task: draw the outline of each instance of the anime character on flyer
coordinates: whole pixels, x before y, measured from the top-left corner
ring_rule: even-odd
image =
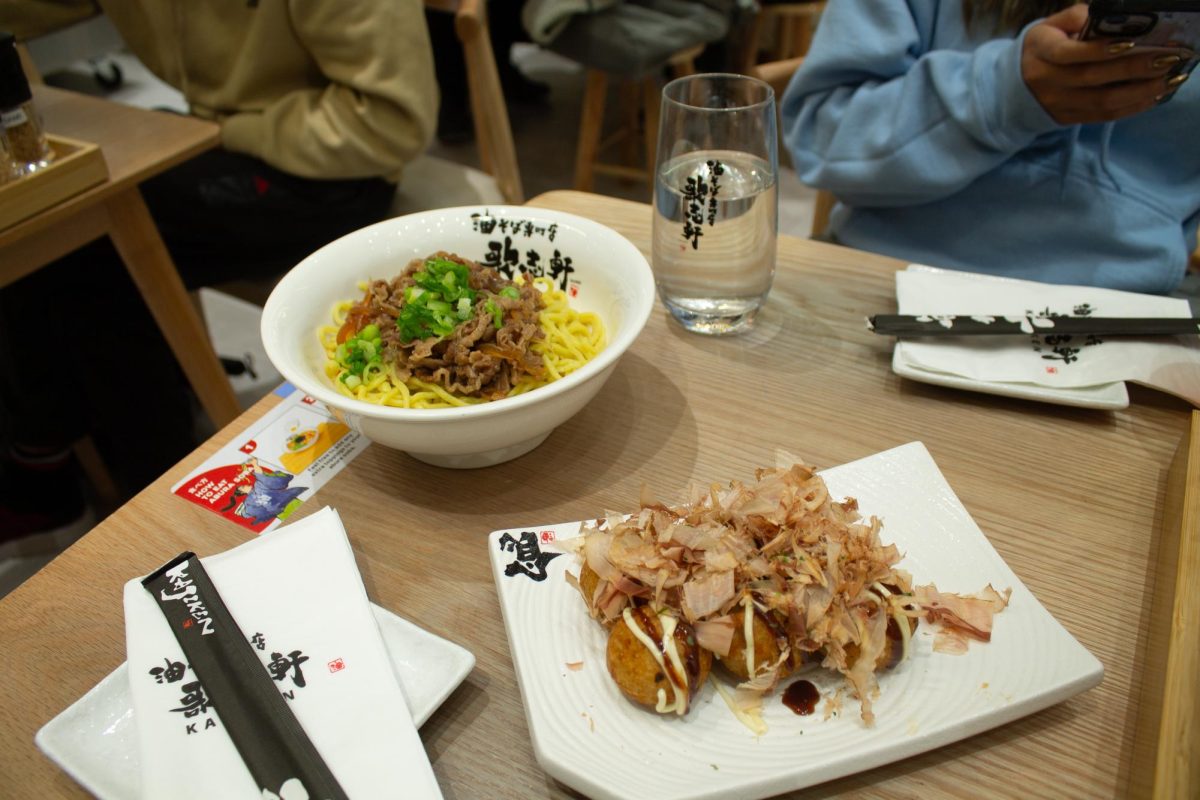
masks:
[[[299,496],[309,488],[289,486],[294,476],[286,471],[264,468],[254,456],[243,463],[239,479],[244,476],[250,479],[238,484],[228,505],[221,509],[222,513],[233,509],[234,515],[249,520],[252,525],[260,525],[277,519],[284,519],[301,504]]]

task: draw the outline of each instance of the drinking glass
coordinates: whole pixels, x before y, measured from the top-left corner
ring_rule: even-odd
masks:
[[[670,81],[663,90],[655,172],[652,263],[659,297],[673,316],[688,330],[708,334],[727,334],[748,330],[767,298],[775,270],[778,211],[778,168],[776,110],[773,88],[758,79],[734,74],[697,74]]]

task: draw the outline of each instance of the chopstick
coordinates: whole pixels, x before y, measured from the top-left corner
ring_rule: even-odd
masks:
[[[1030,316],[942,315],[875,315],[867,319],[868,329],[878,334],[902,337],[933,337],[995,335],[1087,335],[1110,336],[1161,336],[1200,333],[1200,318],[1153,318],[1066,316],[1046,317]]]

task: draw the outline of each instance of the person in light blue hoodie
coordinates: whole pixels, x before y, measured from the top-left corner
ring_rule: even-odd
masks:
[[[831,192],[838,200],[831,215],[829,236],[841,244],[930,265],[1064,284],[1094,285],[1150,293],[1169,293],[1179,286],[1196,243],[1200,204],[1200,80],[1174,75],[1189,52],[1145,48],[1117,40],[1079,41],[1088,7],[1046,0],[832,0],[825,10],[812,46],[782,99],[784,138],[800,180]]]

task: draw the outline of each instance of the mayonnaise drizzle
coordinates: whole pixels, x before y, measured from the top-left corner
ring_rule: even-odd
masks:
[[[749,595],[745,595],[742,602],[744,608],[743,623],[744,643],[744,655],[747,673],[747,680],[753,680],[755,676],[755,653],[756,649],[753,634],[753,604]]]
[[[674,712],[678,715],[684,715],[688,709],[688,688],[686,683],[688,679],[678,652],[674,637],[677,621],[674,616],[668,614],[658,615],[663,631],[663,648],[675,669],[674,672],[666,667],[660,649],[653,640],[634,620],[630,608],[626,607],[622,612],[623,619],[631,632],[648,650],[659,666],[673,689],[674,699],[668,704],[665,689],[658,688],[656,711],[660,713]],[[673,677],[677,675],[682,676],[683,686],[678,685]]]

